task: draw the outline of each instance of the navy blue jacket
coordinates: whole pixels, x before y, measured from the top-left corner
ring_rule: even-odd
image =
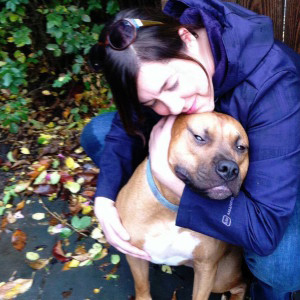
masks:
[[[182,196],[176,222],[178,226],[189,228],[224,241],[241,246],[260,255],[267,255],[273,252],[281,239],[300,194],[300,56],[283,44],[273,39],[272,23],[269,18],[254,13],[232,3],[219,2],[218,0],[169,0],[164,12],[179,19],[182,24],[203,22],[207,30],[215,60],[216,72],[213,79],[216,97],[216,110],[230,115],[240,121],[248,134],[250,145],[250,161],[248,174],[238,197],[220,201],[216,201],[200,196],[186,187]],[[117,115],[106,139],[106,143],[100,163],[100,171],[96,195],[115,199],[118,192],[128,179],[137,165],[147,154],[139,138],[129,137],[125,132]],[[157,119],[149,116],[146,131],[147,136]]]

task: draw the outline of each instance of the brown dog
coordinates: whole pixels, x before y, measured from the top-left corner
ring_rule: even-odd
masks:
[[[208,299],[211,292],[222,293],[229,290],[232,295],[230,299],[244,299],[246,286],[242,279],[241,266],[242,254],[240,248],[191,230],[175,226],[176,208],[180,201],[173,193],[154,179],[160,195],[154,196],[155,191],[150,190],[151,180],[146,158],[138,167],[129,181],[119,193],[116,204],[121,220],[131,237],[130,242],[137,247],[146,251],[150,256],[153,263],[164,264],[176,266],[182,264],[194,267],[195,274],[194,278],[193,299],[201,300]],[[190,115],[182,115],[176,118],[172,130],[172,135],[169,150],[169,163],[173,172],[187,184],[195,190],[211,198],[220,200],[232,196],[236,196],[246,175],[248,167],[248,138],[242,126],[235,120],[229,116],[218,113],[202,113]],[[140,300],[151,299],[148,275],[149,262],[126,255],[134,278],[136,299]],[[158,197],[171,203],[166,207],[158,201]]]

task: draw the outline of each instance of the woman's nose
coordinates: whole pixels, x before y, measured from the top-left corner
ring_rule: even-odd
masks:
[[[161,98],[161,101],[166,107],[172,115],[177,115],[181,113],[184,107],[185,101],[182,99],[178,97],[174,97],[174,96],[169,95]]]

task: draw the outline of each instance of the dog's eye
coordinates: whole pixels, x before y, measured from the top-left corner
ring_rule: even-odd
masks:
[[[237,149],[240,151],[245,151],[246,149],[246,147],[242,145],[237,145]]]
[[[197,141],[201,141],[201,142],[205,140],[200,136],[198,135],[194,135],[194,136]]]

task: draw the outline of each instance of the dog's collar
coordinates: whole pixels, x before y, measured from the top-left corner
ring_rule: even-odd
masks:
[[[175,212],[179,212],[178,211],[179,206],[174,204],[170,202],[164,197],[163,196],[158,189],[154,181],[151,170],[150,162],[150,158],[148,158],[147,163],[146,172],[147,176],[147,180],[149,185],[152,192],[156,198],[162,205],[171,210]]]

